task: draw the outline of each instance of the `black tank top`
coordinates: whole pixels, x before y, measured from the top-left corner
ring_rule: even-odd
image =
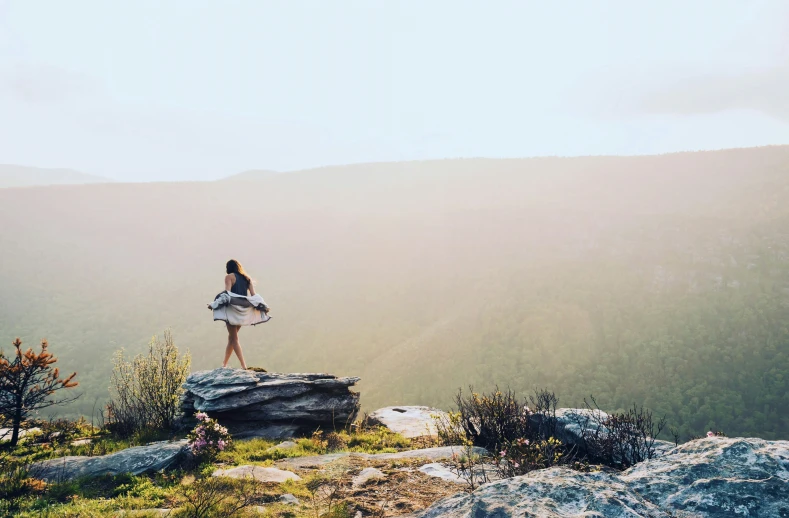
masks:
[[[230,292],[237,294],[246,296],[249,286],[247,279],[238,273],[234,273],[235,278],[235,282],[231,288]]]

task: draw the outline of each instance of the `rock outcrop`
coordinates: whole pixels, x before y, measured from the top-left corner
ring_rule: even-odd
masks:
[[[371,413],[368,417],[371,423],[387,427],[391,431],[398,433],[408,438],[413,438],[423,436],[436,436],[436,431],[435,420],[433,416],[445,416],[446,412],[436,409],[424,406],[393,406],[379,409]]]
[[[355,377],[340,378],[327,374],[288,374],[257,372],[249,370],[220,368],[210,371],[201,371],[190,374],[184,385],[185,391],[182,401],[182,407],[186,415],[191,415],[198,411],[206,412],[227,426],[236,437],[252,437],[289,438],[301,433],[309,433],[318,428],[340,428],[355,418],[359,408],[359,394],[349,389],[360,380]]]
[[[128,448],[112,454],[92,457],[82,456],[69,456],[37,462],[31,465],[29,472],[32,477],[51,482],[55,482],[84,477],[93,477],[107,474],[114,475],[125,473],[138,474],[162,470],[174,463],[187,448],[186,440],[172,442],[158,442],[147,445]]]
[[[525,475],[488,484],[469,494],[463,493],[442,500],[415,516],[422,518],[467,518],[481,516],[509,517],[536,516],[544,517],[603,516],[607,518],[757,516],[772,517],[789,516],[789,441],[772,441],[715,437],[693,441],[675,448],[661,456],[638,464],[621,473],[596,472],[583,473],[563,468],[540,470]]]

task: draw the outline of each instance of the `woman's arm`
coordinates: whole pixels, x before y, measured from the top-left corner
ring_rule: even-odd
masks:
[[[249,285],[249,289],[248,287],[251,296],[252,296],[256,295],[253,283],[250,279]]]
[[[230,274],[226,275],[224,283],[225,283],[225,289],[226,291],[230,291],[235,281],[235,279],[234,274]]]

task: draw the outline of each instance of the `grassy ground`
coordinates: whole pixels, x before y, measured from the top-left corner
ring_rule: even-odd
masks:
[[[99,477],[49,485],[26,477],[24,466],[35,461],[65,455],[95,455],[108,453],[163,437],[137,437],[122,441],[108,436],[95,436],[91,446],[25,444],[0,454],[3,475],[0,481],[0,516],[41,517],[157,516],[151,509],[170,509],[169,517],[258,516],[292,518],[323,516],[329,518],[352,517],[358,509],[368,516],[393,516],[420,509],[440,498],[462,490],[458,486],[425,476],[416,470],[420,461],[372,462],[353,457],[340,459],[319,469],[296,470],[302,480],[277,484],[210,476],[216,468],[238,465],[271,465],[278,459],[345,451],[373,453],[394,452],[415,447],[410,440],[380,427],[352,433],[345,432],[324,434],[294,440],[296,446],[277,448],[275,442],[259,439],[235,441],[233,449],[221,453],[215,461],[190,468],[140,476],[124,475]],[[363,487],[352,487],[351,478],[368,465],[385,472],[388,478]],[[280,496],[289,493],[301,500],[300,506],[279,503]]]

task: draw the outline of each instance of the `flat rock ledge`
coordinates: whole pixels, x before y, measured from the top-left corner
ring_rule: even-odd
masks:
[[[236,467],[227,469],[218,469],[213,472],[212,477],[226,477],[240,479],[248,478],[253,479],[259,482],[268,482],[281,483],[290,480],[301,481],[301,477],[292,472],[276,468],[246,465]]]
[[[59,482],[84,477],[94,477],[102,475],[117,475],[123,473],[138,475],[143,473],[163,470],[171,465],[187,450],[186,440],[171,442],[167,441],[154,443],[147,445],[128,448],[108,455],[91,457],[83,456],[69,456],[36,462],[30,466],[29,471],[32,477],[50,482]]]
[[[384,426],[390,430],[408,438],[437,435],[435,417],[447,416],[447,413],[441,410],[424,406],[391,406],[375,410],[368,417],[372,424]]]
[[[450,459],[454,454],[465,455],[465,448],[460,446],[446,446],[404,451],[393,453],[385,453],[371,454],[359,452],[343,452],[331,454],[288,458],[277,461],[277,466],[299,469],[318,468],[342,458],[351,457],[372,461],[407,459],[422,459],[436,461]],[[473,453],[477,455],[488,455],[487,449],[475,447]]]
[[[560,517],[597,516],[609,518],[645,518],[746,516],[773,517],[789,516],[789,441],[715,437],[692,441],[679,446],[659,457],[640,463],[621,473],[583,473],[563,468],[554,468],[536,471],[522,476],[490,483],[469,494],[463,493],[441,500],[429,508],[412,516],[419,518],[466,518],[488,516],[499,518],[533,516],[556,518]]]
[[[359,410],[359,393],[349,389],[359,381],[359,377],[339,377],[328,374],[312,373],[268,373],[237,369],[220,368],[209,371],[201,371],[190,374],[184,384],[185,392],[182,399],[182,408],[185,415],[190,416],[199,411],[205,412],[227,426],[235,437],[291,438],[303,433],[310,433],[319,428],[330,429],[341,428],[355,419]]]

